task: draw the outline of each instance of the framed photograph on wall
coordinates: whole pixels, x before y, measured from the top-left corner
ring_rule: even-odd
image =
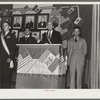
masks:
[[[52,21],[54,28],[59,27],[59,15],[51,15],[49,20],[50,20],[51,23]]]
[[[41,30],[41,35],[47,32],[47,30]]]
[[[6,21],[10,23],[11,23],[11,17],[3,17],[3,22]]]
[[[40,40],[41,42],[41,32],[39,31],[33,31],[32,33],[32,37],[34,37],[37,41]]]
[[[19,31],[18,42],[20,42],[20,38],[24,37],[24,35],[25,35],[23,31]]]
[[[18,38],[18,30],[12,30],[12,33],[15,34],[16,38]]]
[[[31,29],[34,29],[35,21],[35,15],[26,15],[25,18],[25,27],[27,27]]]
[[[49,15],[47,14],[40,14],[42,15],[38,15],[38,16],[37,29],[46,29],[47,23],[49,19]]]
[[[14,16],[13,19],[13,29],[21,29],[22,25],[22,16],[18,15],[20,16]]]

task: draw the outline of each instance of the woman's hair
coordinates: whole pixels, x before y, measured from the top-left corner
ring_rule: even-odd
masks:
[[[79,29],[80,33],[79,35],[81,38],[82,34],[82,31],[80,27],[81,26],[77,26],[73,27],[73,31],[75,29]]]

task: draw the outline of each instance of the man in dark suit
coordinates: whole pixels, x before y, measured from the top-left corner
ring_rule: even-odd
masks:
[[[51,44],[62,44],[62,40],[60,32],[56,31],[53,29],[54,27],[52,23],[53,22],[48,22],[47,28],[48,30],[48,32],[44,33],[42,37],[42,44],[46,43]]]
[[[31,37],[30,28],[26,28],[25,31],[25,36],[21,38],[20,39],[20,44],[36,44],[37,42],[35,38]]]
[[[34,37],[36,41],[36,44],[41,44],[41,38],[40,40],[41,36],[39,33],[35,33],[31,35],[33,36],[31,37]]]
[[[10,26],[9,22],[5,21],[2,25],[3,29],[4,32],[1,32],[0,37],[0,88],[10,88],[11,82],[11,75],[10,77],[11,73],[11,68],[15,67],[14,66],[15,51],[16,44],[16,40],[15,35],[10,32],[10,30],[11,26]]]
[[[46,28],[46,26],[45,17],[43,16],[41,16],[41,20],[38,24],[38,28]]]

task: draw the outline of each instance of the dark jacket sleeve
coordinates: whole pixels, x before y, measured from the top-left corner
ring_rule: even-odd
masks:
[[[41,41],[42,44],[46,43],[50,43],[49,42],[46,35],[48,33],[44,33],[42,37],[42,43]]]
[[[60,33],[61,32],[55,31],[53,31],[54,36],[55,34],[54,39],[54,44],[62,44],[62,37]]]
[[[31,44],[36,44],[37,42],[35,38],[31,37]]]
[[[11,34],[11,47],[10,56],[11,60],[13,60],[15,56],[16,46],[16,39],[14,34]]]
[[[58,43],[61,44],[62,44],[62,37],[59,31],[58,33],[58,38],[57,36],[58,40]]]
[[[21,37],[19,41],[19,44],[25,44],[24,41],[25,41],[24,37]]]

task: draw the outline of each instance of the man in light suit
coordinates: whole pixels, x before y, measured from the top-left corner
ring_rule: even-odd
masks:
[[[48,22],[47,29],[49,30],[47,32],[43,34],[42,39],[42,43],[41,41],[42,44],[46,43],[51,44],[62,44],[62,38],[60,32],[54,30],[54,27],[52,22]]]
[[[76,84],[77,88],[82,88],[82,79],[84,67],[85,61],[85,57],[87,53],[87,45],[85,39],[84,40],[81,36],[80,38],[81,32],[81,30],[79,26],[75,26],[73,30],[74,39],[73,37],[70,41],[69,39],[68,46],[68,52],[69,56],[68,59],[70,70],[71,81],[70,82],[70,88],[73,88],[74,90],[75,86],[75,78],[77,72],[77,86]]]
[[[6,21],[2,23],[4,24],[2,25],[3,29],[4,32],[1,32],[0,37],[0,88],[10,88],[11,82],[11,75],[10,77],[11,73],[11,68],[15,67],[14,66],[15,51],[16,44],[16,40],[15,35],[11,33],[10,29],[11,27],[9,22]]]

